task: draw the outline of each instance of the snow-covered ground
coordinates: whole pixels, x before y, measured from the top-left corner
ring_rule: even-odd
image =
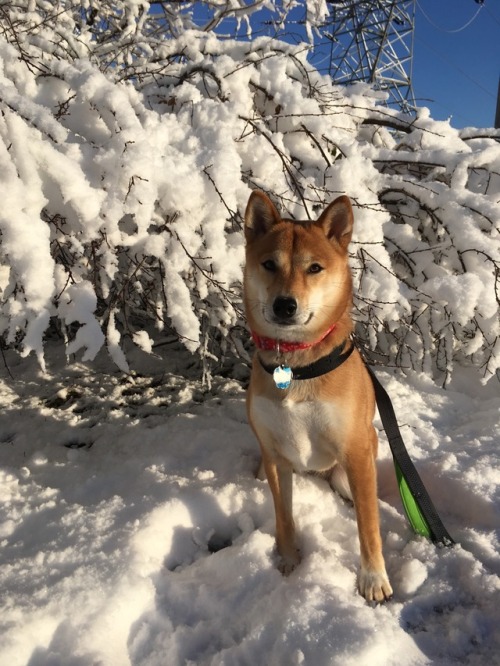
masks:
[[[246,421],[243,384],[231,378],[216,377],[210,392],[203,393],[199,383],[180,374],[188,354],[172,344],[157,348],[162,359],[136,351],[129,377],[116,369],[103,351],[91,367],[77,361],[62,366],[51,343],[47,352],[49,376],[41,373],[35,359],[6,354],[7,367],[1,360],[0,478],[0,664],[11,666],[179,666],[183,665],[316,666],[500,664],[500,559],[498,539],[500,525],[499,414],[498,383],[480,390],[465,378],[444,392],[422,376],[379,374],[392,396],[408,448],[447,527],[461,545],[441,550],[411,532],[401,510],[387,443],[382,438],[378,471],[382,529],[387,566],[395,592],[392,602],[372,608],[355,591],[359,555],[354,511],[316,477],[295,477],[295,509],[303,555],[301,566],[286,580],[275,569],[273,545],[273,508],[267,484],[253,477],[258,461],[257,447]]]

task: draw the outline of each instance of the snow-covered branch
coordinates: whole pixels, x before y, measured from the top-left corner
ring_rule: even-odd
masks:
[[[356,225],[352,261],[357,296],[355,311],[358,338],[372,361],[422,369],[447,382],[456,362],[474,364],[486,380],[500,368],[500,212],[500,147],[496,131],[459,131],[429,118],[425,110],[412,119],[383,107],[377,95],[363,83],[343,90],[309,68],[304,48],[262,38],[247,42],[223,41],[211,32],[185,29],[184,4],[160,3],[178,22],[178,35],[165,39],[140,2],[79,4],[18,1],[4,21],[0,15],[0,158],[4,196],[0,216],[0,332],[5,342],[27,353],[34,350],[43,365],[43,336],[52,321],[62,328],[67,339],[67,351],[91,359],[104,344],[123,371],[129,366],[122,350],[125,336],[149,351],[156,331],[167,327],[205,359],[219,357],[229,348],[242,350],[241,273],[244,252],[240,221],[251,189],[266,190],[286,216],[311,219],[339,193],[347,193],[355,204]],[[211,7],[227,12],[226,3]]]

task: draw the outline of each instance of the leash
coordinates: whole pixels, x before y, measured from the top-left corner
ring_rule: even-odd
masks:
[[[399,491],[406,516],[414,532],[426,537],[439,546],[453,546],[455,542],[445,528],[422,481],[409,455],[401,435],[392,403],[388,394],[374,373],[361,356],[373,384],[378,411],[387,437],[393,458]],[[265,364],[259,359],[264,370],[273,376],[276,386],[280,389],[287,389],[293,380],[311,379],[330,372],[347,360],[356,347],[353,342],[344,352],[345,341],[328,355],[307,366],[294,368],[282,365],[278,366]]]
[[[455,542],[446,530],[420,477],[408,453],[401,435],[392,403],[388,394],[370,367],[365,364],[371,378],[375,392],[376,401],[381,420],[387,437],[392,454],[401,498],[407,518],[415,533],[425,536],[440,546],[453,546]]]

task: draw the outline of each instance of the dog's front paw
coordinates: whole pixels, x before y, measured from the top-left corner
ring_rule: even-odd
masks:
[[[369,602],[381,603],[391,598],[393,594],[393,591],[385,571],[373,571],[362,569],[361,570],[358,581],[359,593]]]
[[[277,567],[283,576],[289,576],[300,563],[301,561],[301,557],[299,551],[295,549],[295,552],[286,556],[280,555]]]

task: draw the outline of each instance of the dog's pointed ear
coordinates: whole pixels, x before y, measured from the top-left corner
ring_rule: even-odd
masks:
[[[250,196],[245,213],[245,234],[247,242],[253,240],[260,235],[266,233],[276,224],[281,221],[280,215],[271,201],[263,192],[255,189]]]
[[[346,250],[351,240],[354,220],[353,212],[350,200],[347,196],[343,195],[334,200],[323,212],[319,219],[317,224],[323,227],[324,232],[328,239],[335,238],[341,247]]]

